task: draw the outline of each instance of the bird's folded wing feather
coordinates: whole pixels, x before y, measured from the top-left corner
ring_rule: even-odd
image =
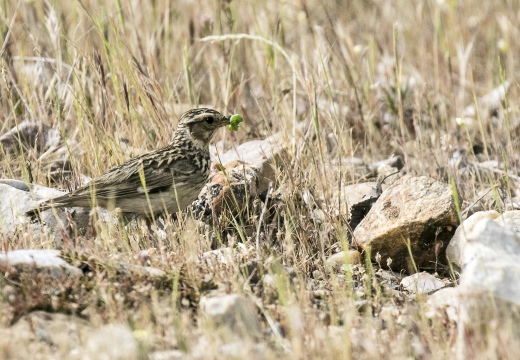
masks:
[[[189,182],[193,175],[193,166],[190,166],[187,159],[178,160],[166,167],[154,163],[152,166],[140,167],[135,167],[136,170],[123,177],[119,176],[110,177],[108,173],[92,182],[90,186],[96,188],[96,196],[106,198],[130,196],[139,196],[146,192],[151,193],[167,191],[175,184],[179,185],[183,183]]]

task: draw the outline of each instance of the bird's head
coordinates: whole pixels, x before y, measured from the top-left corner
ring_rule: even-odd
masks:
[[[206,108],[201,108],[197,109],[193,109],[186,112],[182,115],[177,129],[186,132],[192,140],[201,145],[207,146],[207,145],[215,133],[219,128],[230,124],[230,116],[225,116],[214,110]]]

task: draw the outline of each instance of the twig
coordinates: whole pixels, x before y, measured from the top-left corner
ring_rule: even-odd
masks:
[[[511,179],[518,181],[520,181],[520,176],[513,175],[503,170],[498,169],[486,166],[483,165],[478,163],[474,163],[473,165],[478,168],[487,170],[505,176],[509,177]]]
[[[259,261],[261,257],[260,256],[260,232],[263,221],[264,216],[266,212],[270,193],[272,185],[272,182],[269,182],[265,201],[259,220],[256,236],[256,248],[257,256],[256,254],[257,261]]]
[[[5,50],[6,47],[10,37],[11,31],[11,29],[14,25],[15,20],[17,15],[19,6],[20,6],[21,0],[18,2],[12,18],[10,24],[9,24],[7,33],[4,39],[4,41],[1,49],[0,50],[0,58],[3,57]]]
[[[463,216],[467,214],[472,207],[480,201],[496,187],[496,185],[493,186],[481,196],[467,207],[461,214],[461,216]]]

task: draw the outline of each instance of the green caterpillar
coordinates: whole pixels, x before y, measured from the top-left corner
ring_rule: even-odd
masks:
[[[228,127],[228,129],[234,131],[238,131],[238,127],[239,123],[243,122],[243,118],[242,116],[238,114],[235,114],[231,116],[230,120],[230,124]]]

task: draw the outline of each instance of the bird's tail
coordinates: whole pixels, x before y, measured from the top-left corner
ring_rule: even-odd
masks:
[[[47,200],[40,203],[34,208],[30,210],[25,213],[26,216],[32,219],[37,218],[39,218],[42,212],[52,208],[58,208],[64,206],[58,202],[56,202],[52,200]]]

